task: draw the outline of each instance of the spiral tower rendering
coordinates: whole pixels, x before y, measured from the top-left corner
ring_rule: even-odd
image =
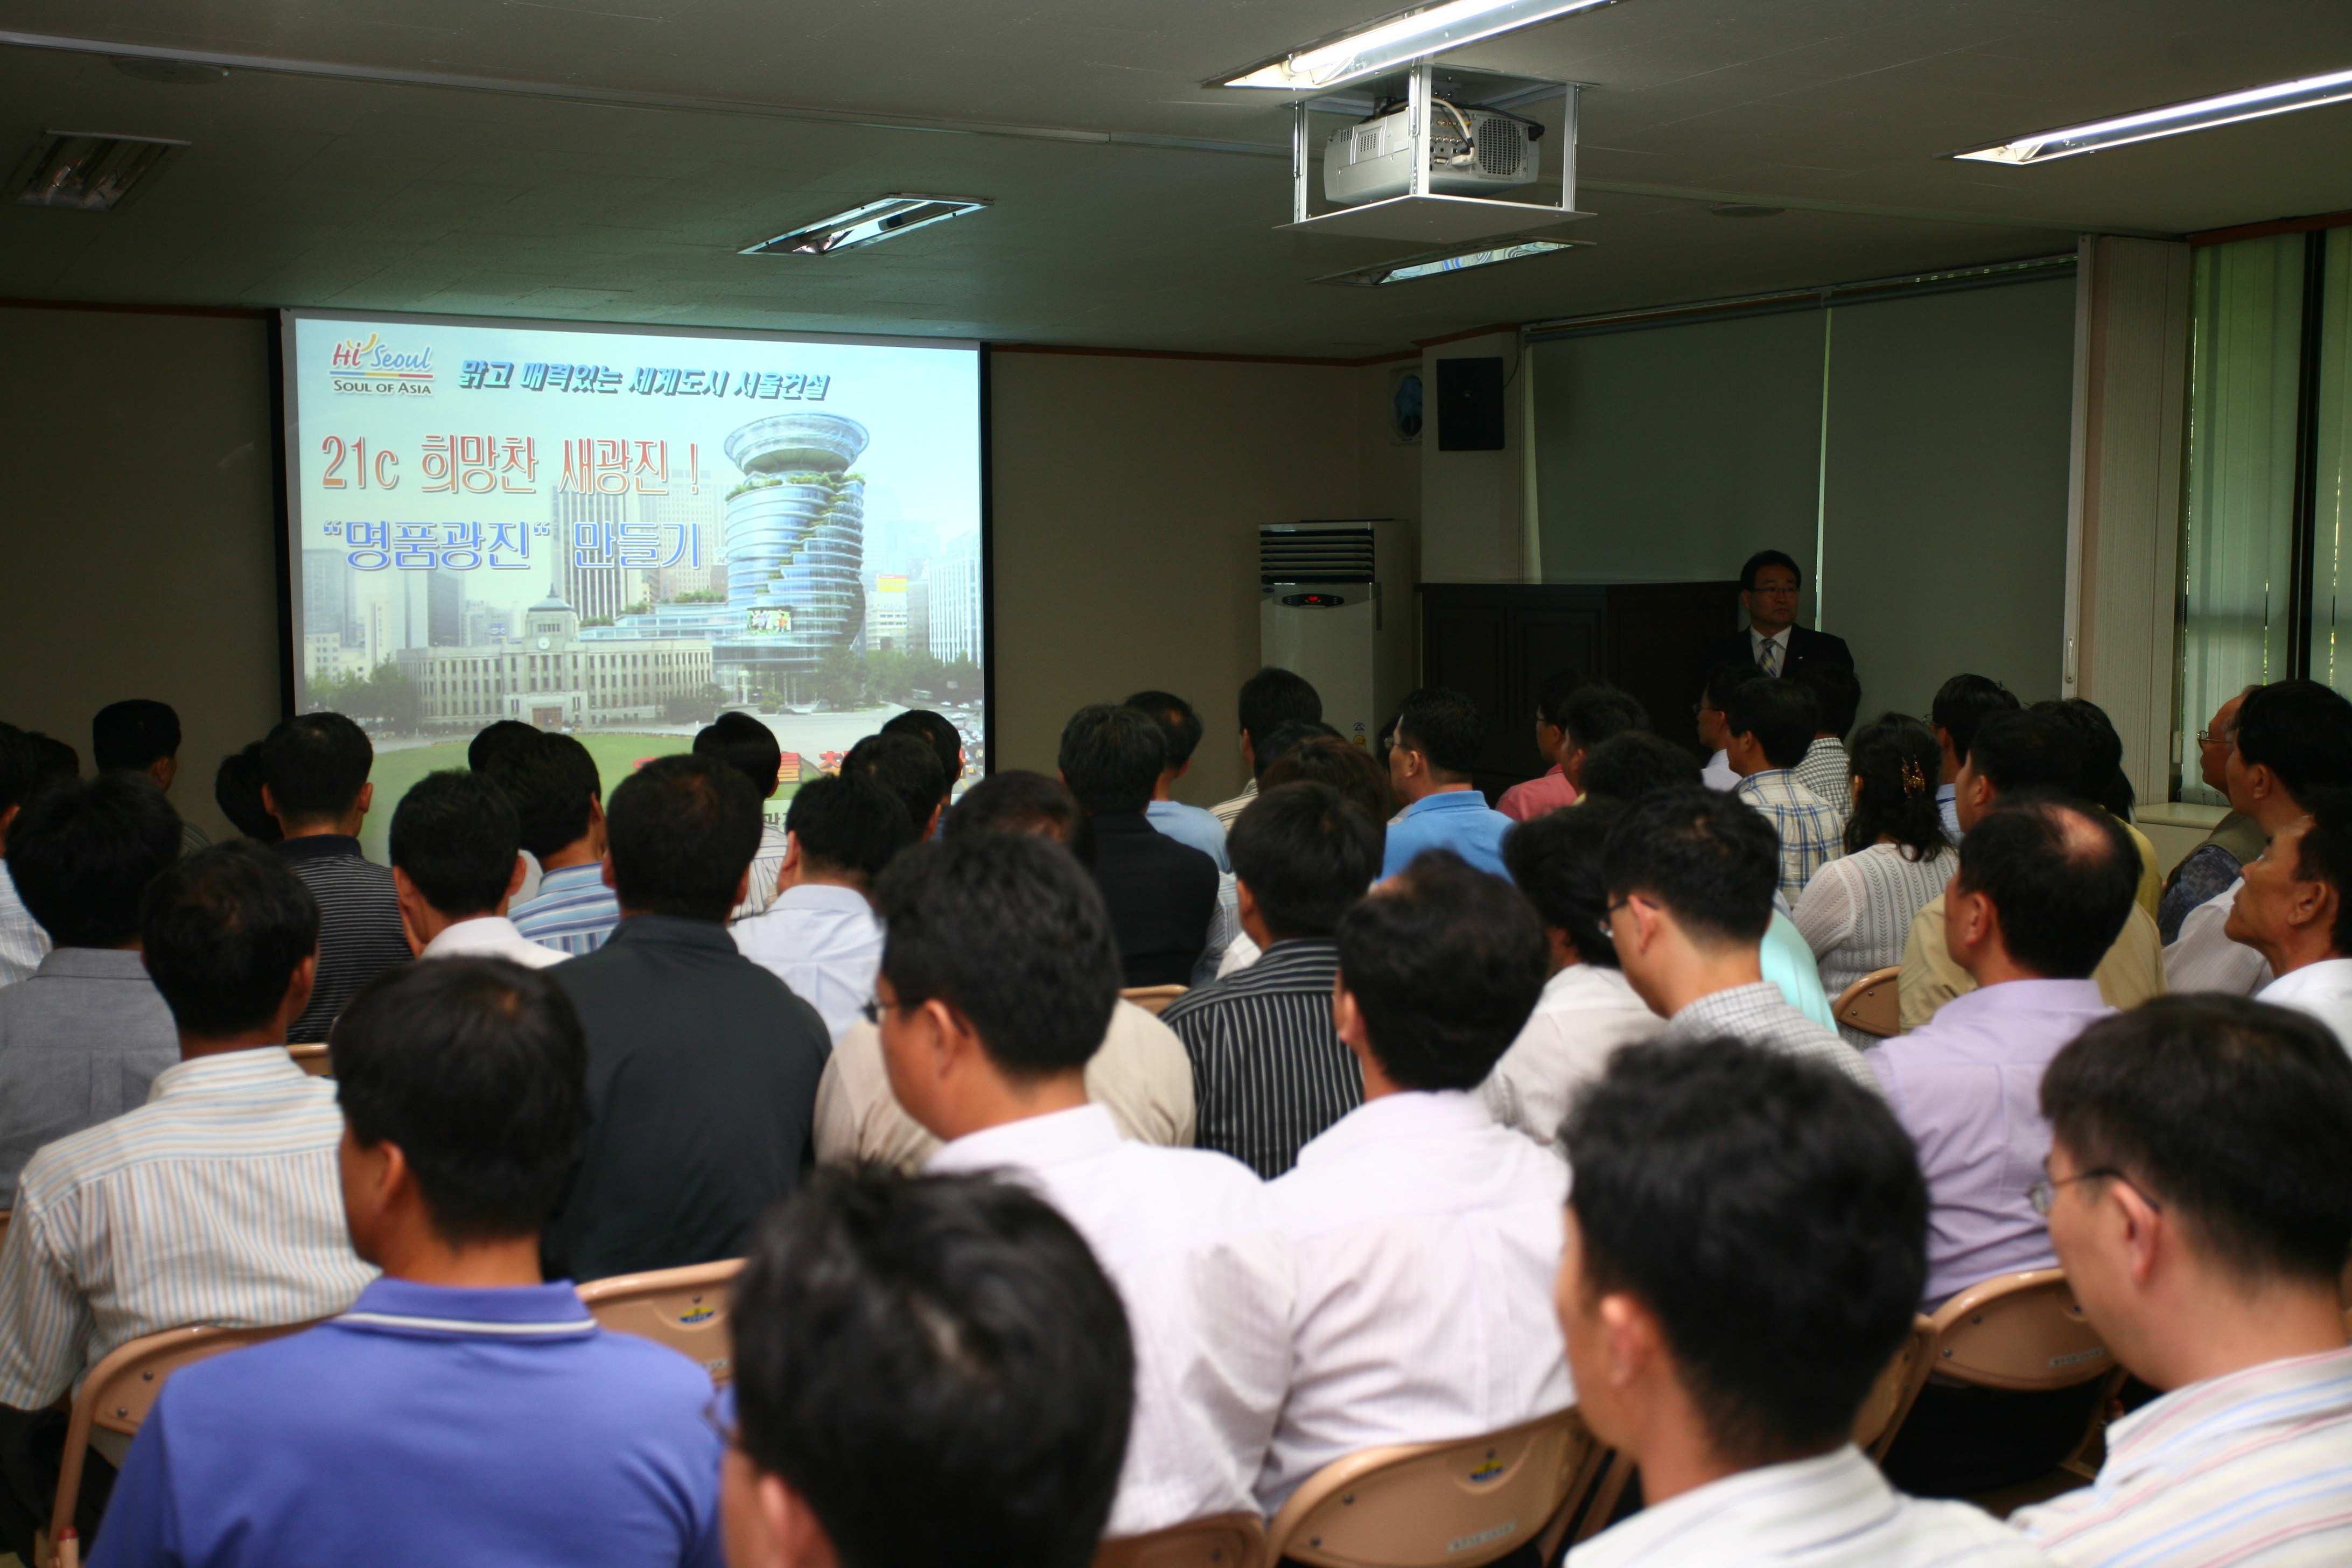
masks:
[[[830,414],[795,413],[755,420],[734,430],[724,442],[725,456],[746,476],[726,501],[730,627],[715,647],[714,665],[772,679],[780,694],[795,700],[829,648],[852,646],[862,628],[866,608],[862,583],[864,479],[850,468],[868,444],[868,431],[856,421]]]

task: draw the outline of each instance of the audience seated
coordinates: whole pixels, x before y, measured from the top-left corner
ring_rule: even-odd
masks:
[[[730,709],[697,733],[692,749],[695,754],[712,757],[741,772],[761,802],[772,799],[782,779],[782,748],[772,730],[755,716]],[[730,922],[764,911],[777,896],[779,877],[786,853],[785,833],[768,819],[763,805],[760,845],[751,862],[748,892],[730,914]]]
[[[264,742],[257,740],[236,752],[224,756],[215,773],[214,795],[216,806],[242,836],[266,846],[282,841],[282,829],[262,803],[263,778],[261,754]]]
[[[2042,1107],[2053,1130],[2047,1178],[2034,1192],[2074,1295],[2105,1345],[2137,1376],[2166,1394],[2106,1428],[2104,1462],[2092,1486],[2021,1510],[2011,1521],[2061,1568],[2219,1568],[2222,1564],[2352,1562],[2352,1521],[2344,1479],[2352,1464],[2352,1363],[2338,1287],[2352,1237],[2352,1061],[2326,1028],[2300,1014],[2234,997],[2167,997],[2094,1026],[2053,1061],[2042,1081]]]
[[[593,756],[577,738],[561,733],[537,733],[536,738],[495,754],[486,770],[513,798],[518,812],[521,848],[543,868],[539,894],[510,905],[509,916],[523,937],[575,956],[598,950],[619,923],[620,910],[604,869],[608,840],[601,777]]]
[[[1165,763],[1146,808],[1146,817],[1156,830],[1210,855],[1221,873],[1231,871],[1225,847],[1225,823],[1211,811],[1174,800],[1171,794],[1174,782],[1185,773],[1202,736],[1202,724],[1189,702],[1172,693],[1148,689],[1130,696],[1123,705],[1148,712],[1160,726],[1166,747]]]
[[[1853,810],[1850,784],[1853,773],[1845,742],[1857,717],[1862,689],[1851,668],[1821,661],[1802,667],[1794,678],[1815,696],[1818,731],[1796,771],[1798,782],[1830,805],[1843,819]]]
[[[1288,723],[1320,723],[1323,705],[1312,684],[1289,670],[1270,666],[1260,668],[1238,691],[1239,752],[1248,778],[1240,793],[1209,809],[1228,827],[1257,793],[1259,778],[1279,753],[1268,744],[1277,729]]]
[[[712,758],[685,755],[650,761],[613,792],[607,868],[623,919],[604,945],[548,972],[576,1008],[588,1045],[588,1121],[573,1181],[544,1238],[550,1276],[589,1279],[740,1256],[758,1213],[792,1189],[805,1162],[816,1088],[831,1040],[822,1017],[772,973],[737,952],[724,921],[740,901],[760,837],[759,799],[740,773]]]
[[[1507,875],[1499,854],[1502,838],[1514,825],[1511,818],[1491,809],[1470,778],[1484,742],[1479,715],[1472,699],[1450,689],[1425,686],[1407,695],[1392,731],[1393,742],[1388,758],[1391,788],[1405,809],[1389,823],[1381,875],[1386,877],[1406,868],[1423,849],[1450,848],[1474,867],[1497,876]]]
[[[1731,794],[1763,815],[1774,828],[1778,844],[1778,889],[1791,905],[1800,899],[1817,868],[1841,853],[1843,816],[1802,784],[1794,769],[1807,758],[1818,725],[1818,703],[1806,685],[1759,677],[1735,689],[1726,718],[1731,767],[1742,776]]]
[[[2105,710],[2086,700],[2074,698],[2033,704],[2032,711],[2047,713],[2074,729],[2084,742],[2084,770],[2076,793],[2084,799],[2099,807],[2122,826],[2139,858],[2142,869],[2136,900],[2153,920],[2158,916],[2162,885],[2160,863],[2152,842],[2130,821],[2137,795],[2122,766],[2123,743]]]
[[[94,1564],[205,1563],[228,1568],[318,1562],[345,1567],[473,1561],[580,1568],[721,1563],[717,1500],[720,1439],[706,1418],[709,1376],[692,1362],[646,1340],[599,1329],[569,1283],[542,1281],[538,1236],[561,1190],[583,1122],[585,1053],[577,1020],[551,980],[499,960],[467,958],[384,975],[356,997],[336,1024],[332,1047],[343,1131],[341,1186],[352,1247],[383,1271],[340,1317],[301,1332],[179,1371],[159,1396],[120,1479]]]
[[[111,703],[99,710],[92,721],[92,759],[97,773],[131,772],[147,774],[167,795],[175,779],[182,731],[179,716],[170,705],[154,700],[134,699]],[[207,835],[193,823],[182,821],[183,854],[205,847],[211,842]]]
[[[15,726],[0,722],[0,988],[29,977],[50,950],[47,936],[22,903],[5,862],[10,826],[40,783],[37,755],[28,737]]]
[[[1932,702],[1930,719],[1939,744],[1940,764],[1937,800],[1946,835],[1956,847],[1963,836],[1956,802],[1958,774],[1971,750],[1978,725],[1992,714],[2020,710],[2020,700],[1999,682],[1978,674],[1958,674],[1944,681]]]
[[[2188,912],[2234,884],[2242,867],[2261,853],[2265,836],[2253,818],[2233,808],[2172,870],[2165,884],[2158,915],[2160,934],[2168,945],[2177,940]],[[2245,694],[2256,689],[2252,686],[2224,701],[2214,713],[2207,728],[2197,734],[2200,781],[2208,790],[2228,795],[2227,763],[2234,747],[2236,724]]]
[[[32,1563],[34,1532],[49,1521],[68,1415],[53,1405],[111,1351],[137,1338],[189,1324],[264,1325],[300,1321],[342,1310],[373,1272],[351,1249],[339,1188],[336,1084],[304,1073],[282,1047],[290,1024],[307,1005],[316,968],[320,910],[302,881],[268,849],[230,843],[177,860],[177,826],[161,837],[163,867],[147,892],[138,930],[144,962],[174,1019],[180,1060],[156,1076],[143,1104],[41,1148],[21,1173],[0,1268],[0,1544]],[[78,1525],[87,1543],[128,1440],[100,1430],[81,1489]],[[243,1466],[252,1431],[217,1447],[222,1461]],[[152,787],[109,778],[94,789]],[[117,1561],[158,1561],[135,1552]]]
[[[479,773],[490,773],[494,760],[504,754],[510,746],[529,743],[541,732],[531,725],[514,720],[496,720],[475,734],[467,747],[467,770]],[[510,910],[538,897],[541,889],[543,869],[536,855],[527,847],[520,852],[526,868],[522,882],[509,897]]]
[[[2352,1049],[2352,794],[2338,790],[2310,791],[2307,815],[2282,827],[2261,855],[2246,864],[2225,931],[2231,940],[2258,951],[2276,978],[2259,994],[2259,1000],[2304,1012],[2318,1019]]]
[[[1118,1001],[1119,957],[1104,902],[1083,869],[1057,847],[1024,834],[983,833],[914,848],[879,879],[876,899],[888,932],[876,997],[885,1058],[898,1102],[947,1144],[926,1166],[933,1173],[1001,1172],[1038,1190],[1086,1238],[1123,1299],[1139,1362],[1135,1418],[1108,1532],[1137,1535],[1194,1518],[1246,1508],[1289,1380],[1292,1265],[1271,1224],[1264,1188],[1245,1166],[1209,1151],[1158,1148],[1121,1140],[1108,1111],[1088,1102],[1083,1074]]]
[[[1719,1037],[1618,1054],[1564,1131],[1574,1178],[1556,1296],[1580,1415],[1597,1436],[1638,1468],[1644,1509],[1569,1553],[1570,1568],[2037,1568],[2044,1562],[2012,1532],[1966,1504],[1916,1501],[1895,1491],[1849,1439],[1864,1399],[1908,1332],[1924,1279],[1927,1195],[1908,1142],[1880,1102],[1826,1072]]]
[[[168,1007],[141,961],[141,907],[146,889],[180,856],[180,823],[159,789],[141,774],[116,773],[52,784],[13,818],[7,846],[8,868],[29,912],[53,945],[29,977],[0,989],[0,1208],[8,1207],[21,1171],[38,1148],[143,1104],[155,1078],[180,1059],[179,1041]]]
[[[1580,793],[1585,789],[1581,777],[1585,759],[1595,750],[1620,734],[1647,731],[1649,720],[1641,704],[1631,694],[1605,682],[1593,682],[1575,688],[1562,699],[1555,710],[1561,738],[1558,751],[1565,781]]]
[[[1541,756],[1554,759],[1545,773],[1508,787],[1496,803],[1496,809],[1516,821],[1523,822],[1574,803],[1580,792],[1564,773],[1561,758],[1567,735],[1561,722],[1563,704],[1573,692],[1585,684],[1585,679],[1573,668],[1562,668],[1548,676],[1538,690],[1535,718],[1536,746]]]
[[[391,869],[363,858],[356,835],[372,804],[373,746],[362,727],[339,713],[308,713],[279,723],[263,743],[263,803],[280,826],[282,840],[275,848],[310,889],[320,911],[318,973],[308,1006],[289,1030],[289,1044],[325,1041],[334,1018],[352,996],[377,974],[413,957],[403,927]]]
[[[1263,774],[1266,788],[1299,782],[1323,784],[1360,806],[1381,829],[1384,846],[1387,819],[1395,812],[1395,802],[1386,766],[1372,757],[1368,748],[1358,746],[1320,726],[1286,746]],[[1213,925],[1211,949],[1218,957],[1211,973],[1196,974],[1195,984],[1221,978],[1253,964],[1263,952],[1254,939],[1240,927],[1234,880],[1230,872],[1220,879],[1218,916]]]
[[[1484,1081],[1480,1093],[1493,1120],[1550,1149],[1571,1103],[1585,1086],[1599,1078],[1617,1047],[1653,1040],[1664,1025],[1626,981],[1611,939],[1601,858],[1608,835],[1627,807],[1596,788],[1577,811],[1557,812],[1519,826],[1506,839],[1504,851],[1514,882],[1538,915],[1547,935],[1549,978],[1528,1020]],[[1617,748],[1646,739],[1679,756],[1684,769],[1696,773],[1689,753],[1654,735],[1633,733],[1608,742],[1587,760],[1589,780]]]
[[[2003,797],[2024,790],[2048,790],[2079,797],[2085,751],[2079,731],[2048,712],[1997,712],[1979,722],[1956,785],[1955,805],[1964,835]],[[1898,984],[1901,1025],[1906,1031],[1923,1026],[1948,1001],[1974,988],[1976,982],[1953,958],[1945,935],[1946,897],[1939,895],[1920,909],[1905,942]],[[2107,1005],[2125,1010],[2167,990],[2166,963],[2152,918],[2137,905],[2093,974]]]
[[[395,809],[387,839],[403,927],[411,950],[420,958],[499,957],[533,969],[562,962],[566,954],[523,937],[505,912],[527,869],[519,847],[518,816],[511,798],[500,784],[486,774],[450,769],[428,774],[409,789]]]
[[[2053,1266],[2046,1227],[2026,1195],[2049,1146],[2048,1127],[2038,1113],[2039,1083],[2049,1062],[2084,1028],[2113,1014],[2088,976],[2134,910],[2138,858],[2117,821],[2102,810],[2045,795],[2012,794],[1969,828],[1948,898],[1945,936],[1952,959],[1978,983],[1917,1030],[1885,1042],[1867,1058],[1916,1151],[1931,1194],[1925,1310],[1995,1276]],[[2042,1394],[1928,1384],[1884,1462],[1889,1477],[1909,1492],[1947,1497],[1978,1493],[2034,1479],[2063,1460],[2078,1444],[2101,1390],[2095,1382]]]
[[[1956,863],[1928,783],[1937,763],[1936,737],[1920,721],[1891,712],[1871,721],[1853,735],[1849,798],[1852,804],[1843,839],[1844,853],[1818,870],[1791,913],[1817,963],[1822,987],[1832,998],[1866,975],[1899,964],[1911,924],[1921,908],[1941,896]],[[1840,1026],[1848,1043],[1867,1050],[1878,1038],[1852,1026]]]
[[[1109,912],[1121,956],[1126,986],[1187,984],[1209,939],[1218,889],[1216,864],[1206,853],[1155,830],[1144,812],[1165,766],[1166,746],[1158,720],[1136,708],[1098,704],[1081,709],[1067,722],[1061,736],[1058,764],[1062,779],[1089,816],[1093,843],[1092,874]]]
[[[1717,665],[1708,674],[1694,709],[1698,741],[1709,752],[1702,767],[1702,783],[1706,787],[1728,792],[1737,786],[1740,776],[1728,762],[1729,732],[1725,716],[1734,689],[1756,677],[1756,667],[1748,662]]]
[[[964,775],[966,764],[961,733],[951,721],[938,712],[926,710],[906,710],[885,722],[878,732],[887,735],[908,735],[930,744],[947,784],[950,797]]]
[[[1700,668],[1712,668],[1720,664],[1743,664],[1771,677],[1791,676],[1813,662],[1827,662],[1853,668],[1853,657],[1844,640],[1837,637],[1796,625],[1802,575],[1797,563],[1782,551],[1769,549],[1758,552],[1744,563],[1739,578],[1741,603],[1749,618],[1749,627],[1710,641],[1701,649]]]
[[[1339,924],[1379,873],[1382,837],[1380,823],[1328,785],[1304,782],[1269,786],[1235,819],[1231,837],[1241,924],[1263,956],[1244,969],[1179,996],[1160,1017],[1183,1043],[1192,1073],[1199,1146],[1232,1155],[1268,1179],[1292,1168],[1300,1148],[1361,1103],[1364,1084],[1353,1056],[1335,1030],[1332,1001]]]
[[[1292,1373],[1256,1496],[1268,1516],[1322,1466],[1366,1447],[1478,1436],[1541,1417],[1572,1402],[1549,1287],[1558,1269],[1568,1172],[1558,1159],[1496,1124],[1475,1092],[1527,1021],[1544,984],[1548,947],[1537,918],[1509,884],[1433,850],[1358,901],[1339,924],[1339,972],[1332,1008],[1339,1032],[1360,1066],[1365,1102],[1305,1145],[1295,1168],[1266,1189],[1297,1276]],[[1242,821],[1271,805],[1269,794]]]
[[[1728,1033],[1759,1047],[1824,1064],[1874,1090],[1877,1083],[1861,1055],[1824,1025],[1793,1007],[1763,975],[1759,950],[1773,917],[1772,899],[1780,856],[1770,823],[1737,797],[1702,789],[1660,794],[1634,806],[1612,827],[1602,852],[1610,937],[1628,982],[1652,1010],[1668,1021],[1659,1039],[1682,1042]]]
[[[919,839],[933,837],[949,801],[951,783],[941,766],[937,750],[923,737],[902,731],[867,736],[856,743],[843,760],[842,774],[866,777],[893,794],[917,827]]]
[[[818,1011],[835,1042],[854,1024],[872,994],[872,980],[880,958],[882,933],[868,900],[872,879],[914,839],[915,830],[899,800],[869,778],[848,774],[819,777],[801,784],[788,805],[785,850],[780,871],[782,892],[764,912],[735,921],[731,932],[738,951],[772,972]]]
[[[869,1172],[819,1174],[763,1226],[733,1290],[733,1426],[723,1462],[722,1507],[729,1568],[879,1568],[898,1564],[955,1564],[961,1568],[1087,1568],[1110,1515],[1136,1401],[1136,1351],[1117,1290],[1070,1222],[1018,1185],[971,1176],[908,1182]]]

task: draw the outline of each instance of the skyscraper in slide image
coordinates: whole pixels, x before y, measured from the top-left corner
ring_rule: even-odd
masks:
[[[770,678],[787,699],[799,699],[827,649],[854,644],[864,624],[866,606],[862,582],[865,479],[850,468],[868,445],[868,430],[854,420],[830,414],[793,413],[755,420],[734,430],[724,442],[725,456],[746,476],[726,500],[728,626],[717,638],[714,664],[723,672],[740,668],[761,685]]]

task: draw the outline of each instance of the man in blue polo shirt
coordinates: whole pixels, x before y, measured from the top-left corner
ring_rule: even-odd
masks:
[[[134,1441],[90,1562],[99,1565],[336,1563],[341,1568],[431,1563],[590,1568],[721,1563],[716,1495],[721,1441],[705,1417],[710,1384],[694,1362],[645,1340],[603,1332],[569,1284],[541,1282],[538,1237],[563,1183],[585,1108],[586,1048],[569,1002],[545,976],[503,961],[457,958],[394,971],[367,986],[341,1016],[331,1045],[343,1116],[341,1180],[353,1247],[384,1272],[344,1313],[310,1331],[184,1369],[174,1376]]]
[[[1389,756],[1391,786],[1406,810],[1388,826],[1381,877],[1403,870],[1423,849],[1451,848],[1475,868],[1508,878],[1501,855],[1502,837],[1516,823],[1492,808],[1470,780],[1484,738],[1474,700],[1456,689],[1425,686],[1404,698]]]

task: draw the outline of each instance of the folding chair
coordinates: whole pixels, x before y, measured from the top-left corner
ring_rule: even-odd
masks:
[[[1880,1037],[1890,1037],[1901,1033],[1898,987],[1899,967],[1887,967],[1860,977],[1842,992],[1832,1008],[1836,1022]]]
[[[72,1403],[50,1525],[37,1533],[34,1568],[79,1568],[81,1556],[75,1511],[93,1427],[128,1436],[136,1433],[171,1374],[181,1368],[222,1353],[270,1341],[314,1326],[308,1321],[268,1327],[183,1327],[136,1339],[114,1350],[89,1373]]]
[[[316,1077],[332,1077],[328,1046],[321,1042],[289,1046],[287,1049],[296,1064],[307,1074]]]
[[[1139,1536],[1110,1539],[1101,1542],[1092,1568],[1265,1568],[1267,1540],[1263,1523],[1254,1513],[1229,1513],[1198,1519]]]
[[[729,1332],[730,1300],[727,1286],[742,1267],[742,1259],[736,1258],[664,1270],[607,1278],[578,1287],[582,1300],[604,1330],[645,1337],[686,1354],[709,1373],[715,1385],[731,1380],[731,1342]]]
[[[1307,1479],[1283,1507],[1268,1530],[1267,1557],[1276,1563],[1286,1556],[1318,1568],[1479,1568],[1534,1541],[1556,1546],[1574,1506],[1599,1471],[1600,1447],[1572,1408],[1482,1437],[1365,1449],[1328,1464]]]
[[[14,1210],[0,1210],[0,1247],[4,1247]]]
[[[1162,984],[1152,986],[1123,988],[1120,993],[1122,998],[1138,1005],[1155,1015],[1161,1013],[1173,1000],[1184,994],[1188,987],[1181,984]]]
[[[2081,1439],[2060,1465],[2039,1479],[1984,1494],[1980,1504],[2002,1515],[2009,1508],[2055,1494],[2094,1478],[2095,1471],[2083,1461],[2104,1427],[2106,1406],[2126,1374],[2088,1321],[2059,1268],[1998,1276],[1955,1296],[1933,1315],[1936,1339],[1929,1374],[1976,1386],[2020,1392],[2048,1392],[2104,1379],[2106,1387],[2094,1404]]]
[[[1853,1441],[1874,1461],[1887,1452],[1929,1373],[1937,1331],[1932,1319],[1916,1313],[1911,1331],[1876,1381],[1858,1414],[1853,1432]]]

